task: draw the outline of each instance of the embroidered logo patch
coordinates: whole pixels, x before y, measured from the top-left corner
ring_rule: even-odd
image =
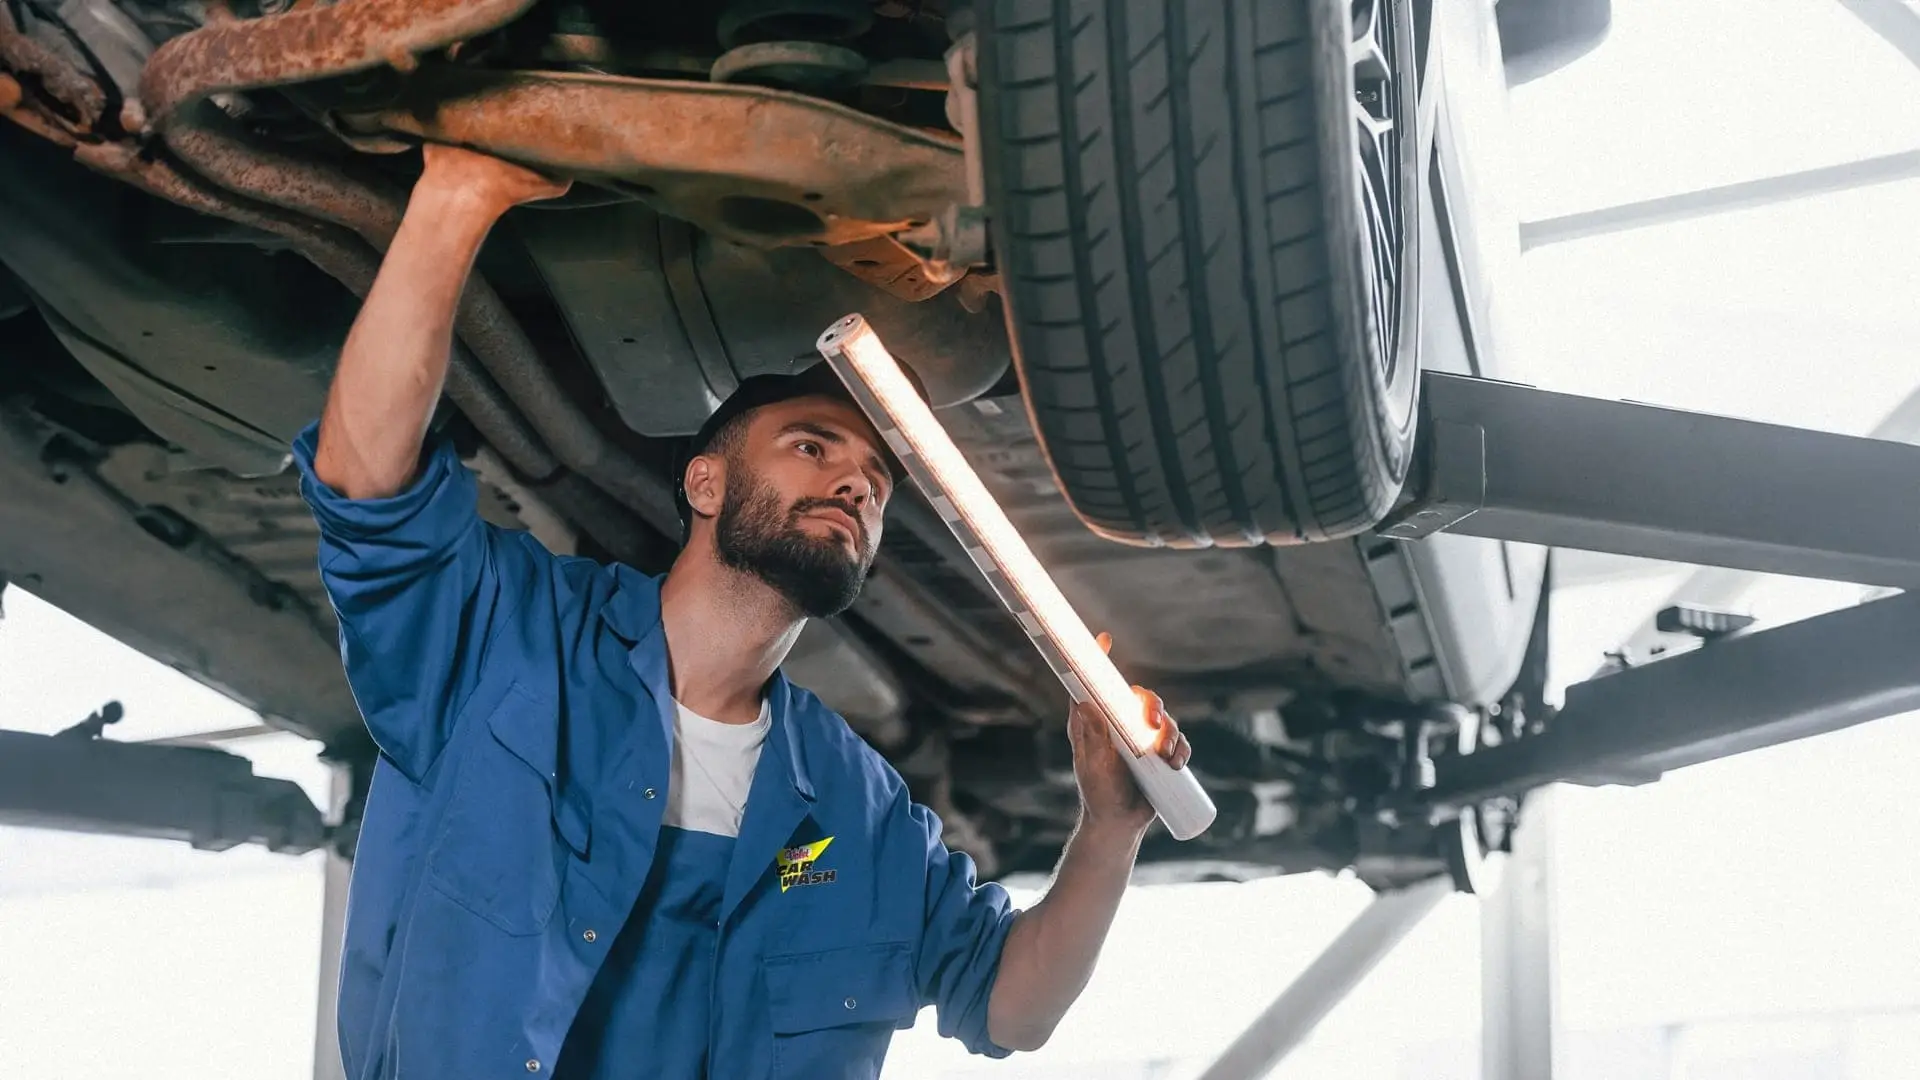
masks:
[[[817,870],[813,868],[835,838],[827,837],[809,844],[792,847],[782,851],[775,857],[782,894],[792,887],[831,883],[836,880],[837,874],[833,869]]]

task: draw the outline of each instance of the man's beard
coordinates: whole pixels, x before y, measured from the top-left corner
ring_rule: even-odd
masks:
[[[858,597],[871,561],[871,551],[856,557],[840,539],[815,537],[804,530],[799,519],[806,512],[829,507],[845,510],[858,523],[861,517],[845,503],[827,499],[804,499],[784,508],[778,493],[745,470],[734,470],[716,525],[716,549],[722,564],[759,578],[786,599],[803,616],[816,619],[834,616],[847,609]],[[856,524],[857,542],[864,550],[867,541],[863,525]]]

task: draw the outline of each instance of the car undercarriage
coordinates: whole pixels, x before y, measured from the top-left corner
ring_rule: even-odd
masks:
[[[925,381],[942,420],[1090,626],[1111,632],[1122,672],[1161,693],[1188,731],[1221,819],[1201,840],[1150,839],[1142,858],[1187,879],[1352,867],[1383,887],[1457,864],[1458,826],[1380,811],[1408,760],[1451,754],[1540,713],[1544,679],[1544,549],[1452,536],[1415,548],[1355,527],[1243,539],[1176,506],[1193,535],[1116,535],[1092,507],[1101,473],[1062,463],[1074,389],[1005,312],[1052,287],[1041,265],[1010,285],[1010,237],[983,224],[978,113],[1018,90],[1023,7],[856,0],[746,0],[676,7],[504,0],[244,0],[238,4],[72,0],[0,4],[0,214],[0,567],[9,579],[363,766],[372,752],[344,679],[286,444],[319,411],[336,352],[400,219],[422,140],[475,147],[576,181],[566,198],[516,210],[494,234],[461,305],[441,425],[480,480],[489,521],[531,531],[549,548],[663,571],[678,537],[668,479],[674,448],[740,379],[805,362],[822,327],[857,309]],[[1076,819],[1061,688],[925,502],[897,499],[868,587],[845,617],[810,626],[787,667],[896,765],[988,876],[1047,871]],[[1481,373],[1488,318],[1460,225],[1420,195],[1419,141],[1396,143],[1393,102],[1416,103],[1414,71],[1431,78],[1428,5],[1364,0],[1325,6],[1354,41],[1359,130],[1381,137],[1374,240],[1411,320],[1379,349],[1428,349],[1419,366]],[[982,18],[998,36],[997,99],[976,86],[974,36]],[[1004,197],[1038,158],[1007,157],[1005,140],[989,186]],[[1274,10],[1203,5],[1264,35]],[[1417,291],[1416,261],[1455,283]]]

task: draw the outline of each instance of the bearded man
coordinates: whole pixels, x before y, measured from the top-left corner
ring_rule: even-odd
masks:
[[[760,1078],[877,1076],[891,1035],[931,1004],[941,1033],[995,1058],[1042,1045],[1086,984],[1153,814],[1092,713],[1069,716],[1083,812],[1045,899],[1024,912],[943,843],[941,827],[885,761],[779,667],[807,619],[835,616],[858,597],[899,477],[883,442],[825,366],[745,381],[698,434],[678,478],[685,546],[665,576],[548,552],[529,536],[482,522],[473,479],[429,423],[447,375],[456,305],[484,238],[508,208],[565,190],[525,169],[463,150],[430,146],[402,224],[344,347],[322,418],[294,442],[304,495],[321,529],[320,570],[339,618],[343,664],[379,754],[358,840],[341,961],[338,1032],[348,1077]],[[1182,768],[1189,748],[1162,710],[1160,752]]]

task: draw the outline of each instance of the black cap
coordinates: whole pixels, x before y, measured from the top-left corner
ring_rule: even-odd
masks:
[[[681,521],[684,542],[691,528],[692,514],[684,487],[685,470],[693,458],[707,451],[719,431],[734,419],[756,408],[800,397],[819,396],[834,398],[859,407],[849,390],[828,363],[818,361],[799,371],[790,373],[764,373],[742,380],[736,390],[725,399],[692,437],[683,440],[675,456],[673,484],[675,503]],[[905,479],[904,467],[884,441],[879,449],[893,474],[896,484]],[[902,370],[922,400],[930,403],[924,384],[910,367],[902,364]]]

